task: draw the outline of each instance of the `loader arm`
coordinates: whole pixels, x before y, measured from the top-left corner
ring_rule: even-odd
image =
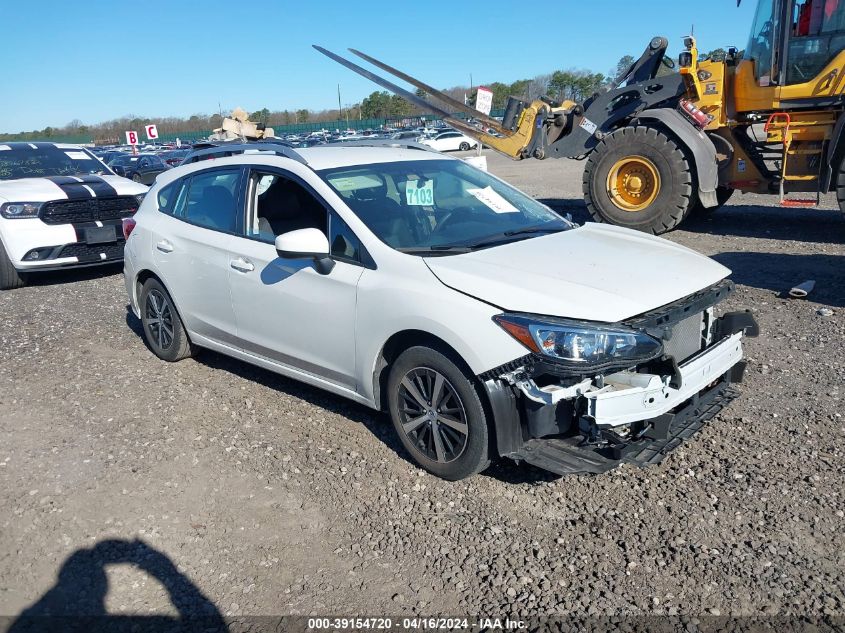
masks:
[[[529,102],[510,97],[504,119],[501,123],[395,68],[355,49],[349,49],[352,53],[377,67],[425,92],[430,99],[443,103],[442,107],[320,46],[313,45],[319,52],[424,110],[442,117],[445,122],[468,136],[513,159],[580,157],[588,154],[603,136],[632,118],[639,112],[650,107],[658,107],[661,102],[678,97],[685,88],[679,75],[655,78],[668,44],[666,38],[654,37],[649,43],[641,57],[619,78],[610,90],[590,97],[582,104],[569,100],[559,103],[546,97]],[[456,116],[456,112],[475,119],[486,127],[481,129]],[[486,133],[486,128],[494,129],[497,135]]]
[[[445,104],[451,111],[437,105],[409,91],[322,47],[314,45],[314,48],[331,59],[399,96],[422,109],[442,117],[445,122],[470,137],[491,148],[516,160],[531,157],[534,146],[543,145],[540,138],[545,133],[546,119],[552,109],[548,104],[540,100],[534,101],[522,110],[515,129],[506,129],[501,123],[396,69],[352,48],[352,52],[389,73],[421,89],[431,97]],[[457,111],[477,119],[488,127],[497,131],[502,137],[492,135],[460,118],[455,117],[453,111]],[[574,102],[567,102],[574,107]],[[556,110],[564,111],[564,107]]]

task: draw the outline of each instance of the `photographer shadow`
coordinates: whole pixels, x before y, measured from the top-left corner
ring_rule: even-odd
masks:
[[[166,555],[139,540],[115,540],[101,541],[89,549],[78,549],[67,558],[58,573],[56,584],[31,606],[24,610],[11,625],[7,633],[92,632],[135,631],[157,633],[176,631],[199,630],[215,633],[229,631],[228,626],[217,608],[174,564]],[[105,602],[109,589],[106,566],[129,564],[157,580],[165,589],[179,616],[151,615],[112,615],[107,613]]]

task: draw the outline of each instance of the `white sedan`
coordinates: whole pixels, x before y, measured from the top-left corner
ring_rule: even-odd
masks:
[[[459,132],[452,130],[442,132],[431,138],[422,140],[419,142],[440,152],[461,150],[464,151],[477,147],[478,143],[477,141]]]
[[[148,347],[163,360],[178,361],[206,347],[386,412],[408,454],[423,468],[452,481],[480,472],[497,456],[523,460],[558,473],[603,472],[622,462],[653,464],[704,425],[735,393],[729,384],[742,379],[742,335],[756,335],[756,324],[748,311],[717,315],[715,308],[732,290],[725,267],[684,247],[630,230],[596,223],[579,227],[492,175],[430,150],[388,147],[330,146],[301,149],[259,144],[199,150],[181,166],[160,175],[135,217],[126,221],[125,280],[132,312],[139,318]]]

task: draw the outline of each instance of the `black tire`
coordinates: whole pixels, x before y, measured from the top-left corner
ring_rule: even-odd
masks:
[[[716,187],[717,206],[708,208],[703,207],[703,206],[697,198],[694,205],[692,205],[687,214],[687,217],[693,218],[698,217],[705,217],[721,208],[731,197],[735,190],[729,187],[723,186]]]
[[[594,220],[656,234],[664,233],[673,229],[683,218],[693,201],[692,173],[689,162],[677,142],[672,138],[656,128],[638,126],[618,129],[605,137],[588,156],[583,178],[583,190],[587,207]],[[640,211],[626,211],[614,202],[608,190],[608,178],[612,168],[621,159],[636,156],[644,157],[653,164],[660,178],[660,186],[654,201]]]
[[[468,151],[470,148],[470,144],[467,142],[461,142],[460,146],[459,144],[459,149],[462,151]]]
[[[141,290],[139,301],[144,338],[151,351],[164,361],[175,362],[194,355],[195,348],[190,341],[186,331],[172,299],[167,291],[157,279],[151,277],[144,284]],[[158,324],[165,324],[162,329]]]
[[[484,407],[471,375],[461,368],[462,363],[445,350],[441,351],[418,345],[405,351],[392,364],[388,380],[388,401],[390,417],[401,442],[418,465],[441,478],[453,481],[462,479],[483,471],[490,463],[490,436]],[[437,389],[438,374],[441,378],[439,399],[431,405],[431,397]],[[426,401],[430,413],[425,411],[419,400],[408,387],[410,383],[416,390],[416,395]],[[426,419],[419,423],[420,417],[419,413]]]
[[[835,176],[836,190],[836,197],[840,211],[845,212],[845,157],[840,162],[837,173]]]
[[[0,242],[0,290],[7,290],[19,288],[24,286],[26,281],[22,274],[13,266],[5,250],[4,246]]]
[[[137,183],[142,183],[142,179],[140,175],[141,174],[135,173],[133,174],[132,175],[132,180]]]

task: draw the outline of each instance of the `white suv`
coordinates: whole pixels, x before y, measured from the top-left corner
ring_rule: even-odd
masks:
[[[742,333],[756,335],[757,327],[748,311],[716,316],[714,308],[732,289],[726,268],[695,252],[661,239],[613,226],[593,224],[578,227],[502,181],[463,162],[417,148],[390,147],[373,145],[298,149],[261,144],[206,149],[158,179],[134,218],[126,221],[125,281],[132,310],[141,320],[147,345],[162,359],[176,362],[204,346],[389,413],[402,444],[418,464],[441,477],[454,480],[479,472],[497,455],[523,460],[558,473],[606,471],[621,462],[652,464],[695,432],[734,395],[730,383],[742,379]]]
[[[0,289],[9,289],[24,285],[26,274],[31,272],[113,263],[122,260],[124,239],[121,229],[122,219],[135,213],[147,187],[116,175],[89,151],[79,146],[39,142],[35,143],[0,143]]]

